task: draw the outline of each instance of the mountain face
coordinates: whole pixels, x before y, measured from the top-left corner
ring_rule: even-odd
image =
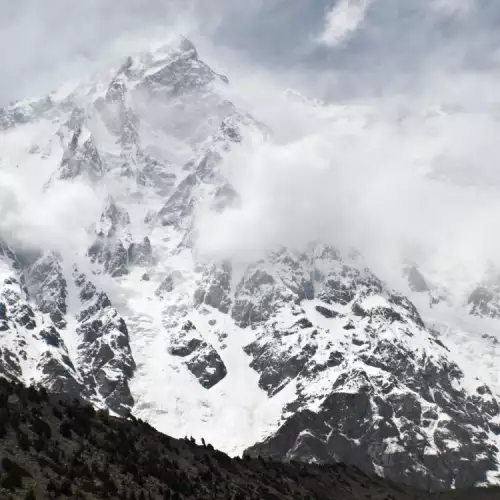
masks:
[[[404,268],[409,284],[407,294],[394,291],[368,268],[361,255],[315,241],[304,250],[279,247],[253,263],[205,257],[197,246],[197,222],[201,212],[220,214],[241,204],[240,196],[221,168],[231,152],[251,142],[255,148],[269,140],[273,131],[234,105],[227,96],[228,80],[203,62],[191,42],[183,39],[128,59],[115,71],[103,74],[68,93],[59,92],[41,100],[21,102],[0,111],[1,165],[28,179],[37,174],[41,196],[49,196],[53,190],[78,185],[91,190],[99,201],[99,216],[85,229],[86,243],[63,251],[58,244],[27,245],[4,233],[0,242],[0,373],[9,379],[36,385],[105,407],[122,416],[131,413],[176,436],[197,433],[227,452],[322,464],[341,461],[409,485],[435,490],[496,482],[500,413],[495,386],[462,364],[463,355],[452,338],[454,330],[423,317],[413,302],[440,308],[445,301],[414,265]],[[498,295],[495,287],[481,286],[471,293],[468,313],[496,318]]]
[[[77,294],[78,306],[74,316],[68,314],[68,284],[58,257],[53,254],[44,255],[34,261],[24,272],[12,249],[3,244],[0,253],[3,257],[3,282],[1,294],[2,326],[2,374],[12,380],[21,380],[39,383],[51,391],[64,393],[73,397],[102,402],[118,413],[128,411],[134,402],[127,383],[136,368],[131,352],[127,327],[124,320],[112,306],[108,297],[75,268],[70,276],[72,291]],[[66,340],[78,339],[78,344],[66,344]],[[65,334],[69,328],[74,332],[71,339]],[[5,265],[10,261],[12,268]]]

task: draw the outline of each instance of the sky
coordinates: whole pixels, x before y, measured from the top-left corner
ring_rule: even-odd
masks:
[[[276,0],[210,0],[88,0],[84,2],[63,0],[17,0],[0,0],[0,38],[4,74],[0,84],[0,104],[59,85],[61,81],[122,52],[126,52],[132,40],[148,38],[175,30],[216,47],[219,54],[224,50],[236,53],[239,59],[275,70],[298,73],[314,87],[309,71],[335,74],[337,85],[327,84],[334,88],[334,97],[384,91],[388,83],[402,87],[416,85],[429,71],[464,69],[487,70],[498,65],[500,8],[494,0]],[[328,94],[327,89],[313,89],[324,94]]]
[[[2,77],[0,81],[0,105],[25,96],[43,94],[72,78],[77,79],[93,70],[175,30],[193,39],[202,57],[229,77],[246,108],[274,130],[274,140],[260,148],[240,151],[227,161],[246,167],[228,173],[246,201],[241,210],[207,222],[211,237],[217,231],[218,252],[235,255],[251,249],[257,253],[281,242],[297,246],[315,238],[355,245],[387,276],[399,272],[399,264],[405,257],[419,261],[435,278],[467,285],[479,280],[491,263],[500,268],[500,237],[496,228],[500,207],[499,128],[500,106],[500,6],[496,0],[157,0],[45,0],[0,0],[0,46],[2,50]],[[280,98],[285,88],[294,88],[310,98],[320,99],[326,104],[319,109]]]

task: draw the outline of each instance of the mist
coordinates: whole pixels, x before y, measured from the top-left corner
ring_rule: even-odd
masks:
[[[218,215],[207,215],[201,224],[201,241],[209,251],[226,253],[227,257],[263,254],[281,244],[301,249],[309,242],[317,240],[360,250],[372,265],[386,277],[397,280],[404,259],[413,260],[445,281],[453,279],[453,273],[466,271],[467,286],[480,280],[489,264],[498,264],[499,237],[493,231],[500,208],[498,193],[500,179],[495,160],[497,145],[498,121],[489,112],[471,111],[450,111],[417,103],[413,109],[407,105],[401,110],[399,99],[368,102],[363,105],[329,105],[318,109],[307,103],[282,103],[280,131],[283,135],[289,122],[289,136],[256,148],[254,144],[235,152],[225,160],[224,171],[242,197],[241,208]],[[301,123],[305,130],[297,131],[295,123]]]
[[[80,182],[72,182],[56,185],[46,192],[38,189],[39,185],[33,183],[31,186],[20,177],[4,172],[0,172],[0,238],[25,250],[46,252],[51,251],[58,252],[63,255],[76,255],[79,248],[87,248],[92,241],[88,230],[100,215],[101,201],[90,185]]]
[[[500,110],[499,35],[500,7],[492,1],[412,0],[348,0],[308,2],[298,0],[185,2],[150,0],[103,1],[69,2],[25,0],[14,3],[0,0],[0,44],[5,72],[0,85],[0,105],[30,95],[38,95],[122,57],[174,31],[194,40],[203,59],[230,78],[233,101],[270,127],[273,133],[270,141],[245,143],[228,156],[221,168],[241,194],[242,205],[221,215],[200,214],[198,226],[200,248],[213,256],[252,260],[282,243],[299,249],[314,239],[359,250],[384,278],[398,285],[404,259],[415,260],[435,281],[452,286],[460,296],[492,266],[500,268],[500,238],[496,229],[500,212],[499,125]],[[36,211],[41,199],[23,189],[22,179],[0,177],[0,217],[3,231],[18,232],[16,237],[46,246],[53,240],[63,247],[71,227],[83,228],[95,214],[91,209],[83,221],[78,209],[72,216],[67,207],[100,205],[86,187],[74,186],[71,196],[54,196],[44,215]],[[293,98],[286,88],[297,89],[305,98]]]

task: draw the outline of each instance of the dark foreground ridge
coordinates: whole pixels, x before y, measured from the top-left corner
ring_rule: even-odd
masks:
[[[332,499],[423,500],[439,498],[484,499],[500,498],[500,493],[493,490],[479,490],[433,494],[411,490],[375,476],[369,476],[354,467],[337,464],[320,466],[311,464],[270,462],[260,458],[232,458],[205,443],[197,445],[193,439],[178,440],[159,433],[148,424],[132,417],[126,420],[110,416],[106,411],[96,411],[93,407],[61,400],[45,391],[26,387],[0,378],[0,499],[39,499],[62,498],[91,499],[166,499],[279,500],[283,499],[326,500]]]

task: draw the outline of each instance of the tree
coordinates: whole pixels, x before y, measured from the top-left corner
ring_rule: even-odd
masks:
[[[71,439],[72,436],[71,431],[71,424],[67,421],[63,421],[60,425],[60,432],[62,436],[68,439]]]
[[[33,489],[30,489],[27,493],[25,497],[25,500],[36,500],[36,496]]]
[[[112,495],[116,495],[118,491],[118,489],[115,483],[111,477],[109,476],[104,479],[103,484],[104,489],[108,494]]]
[[[4,489],[14,490],[18,488],[22,488],[23,485],[22,480],[23,482],[22,476],[17,470],[13,469],[14,470],[9,471],[7,475],[3,478],[0,484]]]
[[[51,479],[48,483],[46,487],[46,491],[49,493],[56,493],[58,488],[57,487],[53,479]]]
[[[60,493],[70,497],[72,496],[72,490],[71,483],[68,481],[70,480],[67,480],[63,482],[60,489]]]
[[[19,430],[17,432],[17,443],[20,448],[24,451],[28,451],[30,447],[31,443],[29,438],[26,434]]]
[[[41,396],[34,386],[33,387],[32,385],[28,387],[27,392],[27,398],[29,401],[37,404],[41,402]]]
[[[49,424],[40,418],[35,418],[32,425],[33,431],[38,434],[42,436],[44,436],[48,439],[50,439],[52,435],[52,432]]]
[[[42,399],[42,400],[47,401],[48,401],[48,393],[45,387],[40,387],[39,392]]]
[[[42,436],[39,436],[34,440],[33,445],[36,451],[39,453],[43,450],[45,446],[45,442]]]

